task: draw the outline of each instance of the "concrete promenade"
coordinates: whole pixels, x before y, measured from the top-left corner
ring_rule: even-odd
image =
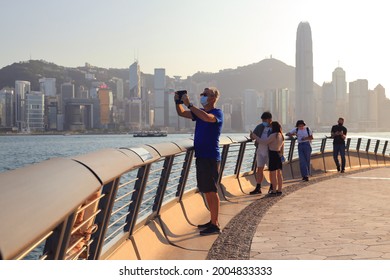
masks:
[[[286,181],[282,196],[272,197],[262,194],[253,202],[234,217],[224,228],[221,234],[213,244],[206,259],[292,260],[353,260],[357,259],[370,260],[390,260],[390,167],[382,167],[378,168],[368,168],[364,170],[353,170],[349,169],[343,174],[332,172],[312,177],[308,183],[297,180]]]
[[[356,173],[339,174],[329,179],[311,183],[305,187],[284,196],[265,213],[257,227],[252,240],[250,252],[250,259],[257,260],[352,260],[358,259],[371,260],[390,260],[390,168],[384,167]]]

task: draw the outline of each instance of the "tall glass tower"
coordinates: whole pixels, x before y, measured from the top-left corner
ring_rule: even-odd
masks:
[[[26,117],[26,95],[30,93],[31,89],[31,85],[29,81],[24,81],[16,80],[15,83],[15,111],[14,109],[16,126],[18,127],[19,131],[22,131],[27,129]]]
[[[295,116],[296,120],[303,119],[307,125],[312,126],[316,124],[315,108],[316,106],[314,98],[313,83],[313,61],[312,40],[311,29],[308,22],[300,22],[297,30],[296,49],[296,58],[295,81]]]

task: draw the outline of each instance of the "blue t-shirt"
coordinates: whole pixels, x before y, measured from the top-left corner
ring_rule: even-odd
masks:
[[[195,130],[194,141],[195,157],[200,158],[214,158],[220,161],[221,157],[219,145],[219,137],[221,133],[222,129],[223,121],[223,113],[221,109],[215,108],[207,112],[214,115],[216,119],[216,122],[206,122],[200,119],[194,114],[192,112],[193,119],[196,123]]]

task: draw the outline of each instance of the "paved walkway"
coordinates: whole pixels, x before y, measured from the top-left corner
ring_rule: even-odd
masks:
[[[390,260],[390,168],[385,167],[357,173],[338,174],[329,179],[311,183],[305,187],[282,196],[280,200],[269,208],[261,219],[254,233],[251,245],[249,258],[256,260],[279,260],[283,259],[294,260],[298,259],[311,260],[322,260],[383,259]]]
[[[282,196],[272,197],[265,195],[259,195],[257,199],[230,220],[210,249],[206,259],[223,260],[251,259],[256,260],[324,260],[381,259],[390,260],[390,167],[347,170],[345,174],[332,172],[312,177],[308,183],[297,180],[286,182]]]

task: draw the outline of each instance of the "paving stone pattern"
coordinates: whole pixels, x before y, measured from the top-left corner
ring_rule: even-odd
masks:
[[[390,168],[369,168],[364,171],[358,170],[345,173],[314,177],[308,182],[301,182],[286,186],[283,190],[283,195],[279,197],[272,197],[262,196],[243,210],[228,223],[219,237],[214,243],[208,254],[207,259],[222,260],[236,259],[283,260],[315,260],[390,259]]]

